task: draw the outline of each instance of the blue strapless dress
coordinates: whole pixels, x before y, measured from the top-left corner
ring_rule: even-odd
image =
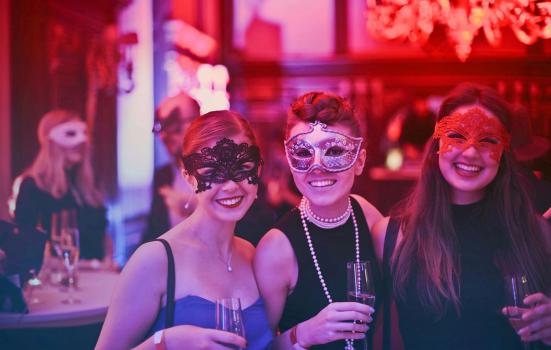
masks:
[[[191,325],[206,328],[215,329],[215,304],[209,300],[198,296],[190,295],[175,301],[174,318],[174,325]],[[273,338],[268,322],[263,299],[260,296],[257,301],[243,310],[243,315],[246,339],[248,345],[247,350],[261,350],[270,349]],[[164,306],[159,312],[156,319],[148,333],[148,337],[157,331],[164,328],[166,308]]]

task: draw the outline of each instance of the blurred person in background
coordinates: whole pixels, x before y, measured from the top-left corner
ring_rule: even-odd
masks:
[[[542,214],[551,209],[551,183],[544,178],[542,173],[535,166],[539,160],[544,158],[548,153],[551,147],[551,142],[546,138],[534,134],[531,121],[531,117],[527,108],[518,104],[513,106],[512,123],[512,136],[511,145],[515,156],[521,166],[521,171],[526,181],[528,192],[532,199],[536,210]],[[551,211],[547,215],[551,218]]]
[[[40,150],[32,165],[15,179],[13,188],[14,218],[17,225],[43,228],[50,233],[52,214],[67,210],[76,210],[77,220],[80,236],[80,258],[103,260],[106,264],[111,265],[112,242],[106,234],[107,219],[102,194],[95,185],[87,126],[75,111],[56,109],[45,114],[40,121],[38,128],[38,135]]]
[[[175,96],[165,99],[159,106],[156,112],[153,131],[158,134],[171,158],[169,163],[155,170],[154,176],[151,208],[147,220],[147,226],[142,238],[142,242],[147,242],[153,240],[180,222],[191,214],[195,207],[195,196],[191,187],[180,175],[180,168],[178,164],[178,156],[182,148],[183,136],[189,124],[201,114],[198,103],[186,94],[181,93]]]

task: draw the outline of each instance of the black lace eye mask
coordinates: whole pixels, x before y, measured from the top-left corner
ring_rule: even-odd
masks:
[[[223,183],[229,180],[236,182],[240,182],[247,179],[249,184],[258,184],[259,178],[259,168],[263,162],[260,156],[260,149],[256,146],[250,146],[246,143],[236,144],[233,140],[226,138],[222,138],[213,148],[205,147],[200,152],[181,157],[186,171],[197,179],[198,183],[197,193],[207,190],[211,188],[212,183]]]

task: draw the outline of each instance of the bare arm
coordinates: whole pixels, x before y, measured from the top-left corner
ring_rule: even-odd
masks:
[[[154,321],[161,306],[165,288],[167,259],[162,245],[155,243],[149,243],[139,248],[131,258],[121,273],[115,290],[110,302],[109,310],[95,349],[128,349],[137,345],[141,342]],[[149,347],[140,346],[139,348],[145,349]],[[152,342],[148,342],[151,346],[153,348]]]
[[[298,273],[298,268],[296,258],[289,241],[281,231],[272,228],[262,239],[257,247],[254,263],[255,274],[260,291],[265,301],[270,325],[275,334],[283,312],[287,295],[295,286]],[[341,339],[358,339],[363,338],[368,328],[367,324],[353,323],[349,321],[356,320],[367,322],[372,322],[371,314],[374,310],[369,306],[357,303],[347,302],[343,303],[333,303],[324,308],[315,316],[297,325],[297,339],[300,345],[307,347],[318,344],[323,344]],[[273,345],[274,349],[293,349],[290,339],[290,330],[289,330],[275,338]]]
[[[257,246],[253,264],[254,270],[260,293],[265,301],[269,321],[271,329],[275,333],[282,315],[288,293],[296,282],[298,271],[296,258],[290,243],[285,235],[280,231],[276,229],[272,229],[266,233]]]
[[[157,316],[165,294],[167,273],[167,263],[166,252],[161,244],[152,242],[146,244],[137,250],[123,270],[111,301],[106,319],[96,346],[96,350],[109,349],[116,349],[154,350],[152,336],[142,341]],[[184,346],[193,349],[230,349],[229,344],[241,348],[246,348],[246,340],[232,333],[211,329],[202,328],[190,325],[181,325],[165,329],[164,337],[167,349],[172,349]]]
[[[358,201],[366,218],[370,231],[373,230],[373,226],[384,217],[375,206],[370,203],[363,197],[356,194],[352,194],[351,196]]]
[[[374,245],[375,253],[379,263],[382,263],[383,257],[384,246],[384,242],[386,237],[386,232],[389,221],[389,217],[385,217],[380,220],[376,223],[371,231],[371,233]]]

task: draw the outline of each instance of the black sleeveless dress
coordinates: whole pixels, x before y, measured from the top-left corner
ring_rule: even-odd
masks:
[[[274,226],[285,234],[289,240],[296,256],[298,265],[298,274],[297,283],[291,294],[287,297],[285,307],[278,327],[282,333],[296,325],[314,316],[327,306],[328,302],[323,290],[314,265],[302,225],[299,210],[294,207]],[[346,294],[347,285],[346,270],[346,263],[355,260],[355,239],[353,221],[351,216],[344,225],[331,229],[322,229],[307,221],[308,228],[321,271],[330,294],[334,302],[347,301]],[[360,260],[369,260],[375,277],[375,287],[382,287],[370,233],[365,217],[359,204],[355,199],[351,198],[353,210],[358,224],[360,248]],[[344,349],[345,341],[339,341],[328,344],[310,347],[313,350]],[[355,341],[355,349],[362,349],[361,342]],[[369,328],[375,328],[372,323]],[[380,296],[378,288],[376,293]]]
[[[458,239],[461,265],[460,288],[461,305],[459,315],[452,306],[448,305],[444,314],[440,319],[420,304],[415,285],[415,278],[410,279],[406,289],[407,294],[404,300],[396,299],[400,328],[406,350],[422,350],[440,349],[461,350],[492,350],[523,349],[519,338],[501,313],[501,309],[505,304],[505,292],[503,276],[494,261],[495,254],[502,244],[498,234],[500,227],[491,215],[484,215],[484,201],[473,204],[452,206],[453,223]]]

